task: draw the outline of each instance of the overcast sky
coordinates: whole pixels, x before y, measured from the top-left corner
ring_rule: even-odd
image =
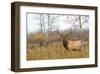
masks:
[[[39,24],[39,20],[36,18],[40,15],[38,14],[27,14],[27,21],[26,19],[27,23],[27,27],[28,35],[30,33],[34,33],[39,31],[40,27]],[[55,31],[58,26],[59,28],[59,30],[64,30],[69,28],[73,26],[72,25],[71,23],[68,23],[64,21],[66,17],[65,15],[59,15],[59,19],[58,17],[57,20],[53,25],[55,26],[55,30],[54,28]],[[83,25],[83,28],[88,28],[89,27],[89,23],[87,23]],[[45,22],[47,22],[47,19],[45,17]],[[47,28],[47,25],[44,27]],[[77,25],[79,25],[78,22]],[[73,19],[72,17],[71,19]]]

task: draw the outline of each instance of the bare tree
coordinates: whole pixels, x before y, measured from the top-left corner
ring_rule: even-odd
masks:
[[[51,46],[52,46],[52,40],[50,41],[49,37],[50,38],[49,34],[52,32],[53,29],[55,29],[55,25],[54,25],[57,20],[59,16],[58,15],[53,15],[53,14],[51,15],[51,14],[47,14],[47,19],[48,19],[47,24],[48,25],[47,34],[48,34],[48,40],[51,43]],[[52,36],[51,36],[52,37]],[[52,39],[52,38],[51,38]]]
[[[58,15],[48,14],[39,14],[36,16],[38,21],[39,21],[39,22],[38,26],[39,24],[41,31],[42,32],[49,34],[54,28],[55,30],[55,26],[54,25],[58,18]]]
[[[46,34],[44,33],[46,33],[45,24],[45,16],[46,18],[45,14],[36,14],[36,20],[38,21],[38,25],[40,29],[40,31],[39,29],[36,35],[35,38],[39,43],[41,48],[42,45],[43,46],[44,43],[46,38]]]
[[[44,21],[45,19],[45,15],[43,14],[39,14],[39,22],[40,20],[39,24],[41,29],[41,32],[45,33],[45,25]]]
[[[40,31],[45,34],[47,35],[48,44],[49,43],[53,44],[51,43],[53,42],[49,40],[53,38],[50,38],[50,33],[51,33],[54,28],[55,30],[55,26],[54,25],[58,18],[58,15],[48,14],[37,14],[36,16],[39,23],[38,24],[40,28]]]
[[[81,51],[83,47],[83,43],[82,32],[82,26],[86,23],[88,22],[88,18],[90,18],[86,15],[82,16],[82,15],[77,16],[79,17],[79,21],[80,33],[81,45]]]

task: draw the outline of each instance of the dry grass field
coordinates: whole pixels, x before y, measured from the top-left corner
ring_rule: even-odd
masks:
[[[65,59],[70,58],[70,59],[74,58],[72,59],[77,58],[88,58],[89,56],[89,46],[87,42],[85,42],[83,46],[82,51],[75,51],[69,50],[71,51],[66,50],[63,46],[62,43],[55,44],[55,43],[47,45],[48,46],[44,46],[40,47],[36,45],[30,44],[28,44],[27,49],[27,60],[45,60],[50,59],[48,60],[53,59]]]

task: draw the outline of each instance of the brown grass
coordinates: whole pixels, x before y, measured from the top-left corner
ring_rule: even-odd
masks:
[[[69,51],[62,47],[64,46],[61,44],[51,44],[53,45],[50,44],[47,46],[46,47],[42,46],[41,48],[38,46],[31,44],[28,45],[27,54],[27,60],[40,60],[55,59],[64,59],[71,58],[69,59],[74,58],[88,58],[89,56],[89,49],[88,44],[85,43],[85,44],[82,51],[73,51],[71,50]]]

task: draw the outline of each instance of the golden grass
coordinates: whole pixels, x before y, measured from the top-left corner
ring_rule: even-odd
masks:
[[[88,58],[89,56],[89,48],[87,44],[84,45],[86,46],[84,46],[82,51],[71,51],[73,50],[68,51],[67,49],[63,48],[64,47],[60,44],[53,44],[51,45],[50,43],[49,45],[45,47],[43,45],[41,48],[35,45],[28,45],[27,54],[27,60],[40,60],[55,59],[64,59],[71,58],[69,59],[80,58]]]

